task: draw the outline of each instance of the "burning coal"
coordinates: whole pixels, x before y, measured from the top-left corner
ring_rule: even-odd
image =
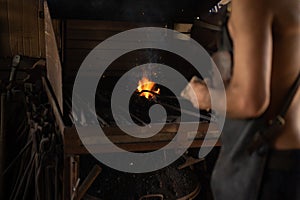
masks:
[[[138,83],[137,91],[140,93],[140,96],[144,96],[145,98],[149,99],[153,98],[155,94],[160,94],[160,88],[157,88],[156,83],[151,81],[146,77],[143,77]]]

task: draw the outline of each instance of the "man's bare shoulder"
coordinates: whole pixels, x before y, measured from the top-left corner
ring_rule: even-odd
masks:
[[[283,33],[299,33],[300,31],[300,1],[298,0],[290,0],[286,1],[278,0],[272,0],[273,4],[272,2],[271,8],[273,9],[274,15],[274,25],[276,29],[274,30],[282,30]]]
[[[238,29],[243,32],[254,31],[256,30],[254,28],[260,29],[264,29],[271,26],[272,22],[273,12],[269,7],[269,6],[266,0],[232,0],[232,9],[231,16],[229,21],[229,25],[231,26],[232,31],[239,31],[235,29]]]
[[[235,31],[235,26],[239,26],[242,30],[246,30],[252,23],[254,27],[260,28],[263,26],[272,26],[273,30],[275,34],[283,35],[290,34],[300,34],[300,0],[290,0],[286,1],[278,0],[232,0],[232,16],[229,24],[231,29]]]

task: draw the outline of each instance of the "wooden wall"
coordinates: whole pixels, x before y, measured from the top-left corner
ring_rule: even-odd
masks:
[[[71,82],[76,74],[82,62],[89,52],[100,43],[109,37],[123,31],[139,27],[151,26],[162,27],[165,25],[163,24],[150,24],[131,22],[112,21],[90,20],[67,20],[65,23],[65,31],[63,52],[64,56],[63,68],[64,72],[64,79],[67,82]],[[113,66],[116,68],[120,68],[125,67],[126,63],[117,63]],[[133,61],[126,60],[127,63]]]
[[[25,56],[36,57],[38,58],[45,57],[44,32],[44,28],[43,13],[39,11],[43,11],[43,0],[0,0],[0,57],[9,57],[18,54]]]

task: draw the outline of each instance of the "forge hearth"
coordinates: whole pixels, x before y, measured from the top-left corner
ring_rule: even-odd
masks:
[[[98,12],[100,7],[94,10],[98,17],[90,18],[91,10],[82,11],[86,6],[78,6],[79,13],[73,9],[75,5],[74,1],[64,0],[64,4],[52,2],[51,14],[46,2],[44,6],[44,20],[46,29],[45,39],[47,66],[47,77],[42,81],[62,136],[64,160],[62,179],[62,199],[77,199],[79,191],[86,175],[93,167],[95,160],[86,161],[82,158],[92,153],[103,156],[117,152],[111,152],[105,143],[96,139],[93,134],[87,135],[87,139],[83,145],[73,122],[79,122],[83,128],[88,128],[87,132],[96,132],[92,125],[100,126],[112,143],[125,150],[132,152],[148,152],[155,151],[169,144],[176,135],[180,123],[184,125],[185,139],[192,141],[189,150],[204,147],[210,148],[218,144],[219,128],[215,125],[207,132],[209,124],[212,120],[210,114],[205,111],[200,112],[195,110],[190,103],[186,101],[185,111],[179,107],[175,96],[159,85],[159,94],[155,93],[157,87],[152,91],[153,96],[151,100],[137,94],[133,94],[129,108],[133,122],[142,126],[149,123],[148,109],[155,104],[161,104],[167,112],[167,120],[157,119],[151,119],[155,123],[166,123],[161,131],[151,138],[135,138],[123,133],[117,126],[113,117],[111,109],[111,96],[116,83],[128,71],[135,67],[149,63],[157,63],[172,67],[189,80],[195,75],[201,77],[195,68],[185,59],[168,51],[157,49],[140,49],[129,52],[119,57],[110,64],[100,78],[95,96],[95,106],[87,103],[82,103],[83,107],[72,106],[72,94],[74,81],[81,64],[87,55],[101,42],[114,35],[126,30],[143,27],[157,27],[174,29],[190,36],[195,17],[199,16],[199,8],[204,12],[217,2],[201,3],[196,0],[198,7],[193,3],[182,7],[182,1],[169,1],[173,5],[165,9],[168,4],[151,1],[153,5],[158,4],[156,11],[161,9],[163,14],[168,13],[168,16],[157,16],[159,20],[155,19],[148,21],[152,16],[150,12],[145,12],[141,19],[140,12],[145,8],[135,7],[137,16],[131,19],[132,15],[108,17],[120,12]],[[108,168],[96,162],[103,170],[88,192],[90,199],[103,200],[107,199],[122,200],[125,194],[126,199],[149,200],[161,200],[160,196],[150,196],[154,194],[162,194],[165,199],[179,199],[188,195],[197,193],[199,184],[193,171],[187,167],[182,170],[178,170],[176,165],[180,164],[180,160],[176,164],[156,172],[136,175],[123,174]],[[91,121],[91,109],[96,109],[98,120]],[[157,71],[151,66],[152,73],[148,74],[149,81]],[[198,126],[197,130],[189,130],[189,126],[195,127],[194,123]],[[77,97],[81,102],[85,102],[84,97]],[[123,123],[128,126],[132,125],[124,119]],[[85,14],[87,18],[77,15],[78,13]],[[93,151],[88,151],[88,147],[93,147]],[[67,8],[74,11],[65,12]],[[182,121],[183,115],[188,116]],[[201,188],[206,186],[202,183]],[[75,109],[75,113],[70,112]]]
[[[153,82],[146,77],[145,76],[140,80],[139,80],[137,88],[137,92],[139,93],[139,96],[142,96],[146,98],[146,99],[150,99],[155,98],[155,95],[159,95],[160,93],[160,88],[155,84],[157,83]]]
[[[162,105],[165,109],[167,114],[167,118],[164,122],[164,119],[152,119],[152,122],[157,123],[171,123],[180,121],[180,117],[181,113],[176,109],[171,108],[180,108],[179,103],[174,94],[166,88],[160,85],[156,85],[156,90],[152,91],[144,90],[137,90],[132,96],[129,102],[129,111],[132,118],[135,123],[139,125],[143,125],[150,124],[151,120],[149,116],[149,111],[151,107],[157,104]],[[159,90],[159,93],[154,92]]]

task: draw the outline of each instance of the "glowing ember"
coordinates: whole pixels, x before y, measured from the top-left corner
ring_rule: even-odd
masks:
[[[142,80],[140,80],[138,84],[137,91],[141,93],[140,96],[144,96],[145,98],[149,99],[153,98],[154,94],[160,94],[160,89],[155,87],[156,84],[148,79],[149,78],[143,77]],[[147,92],[148,91],[150,92]]]

